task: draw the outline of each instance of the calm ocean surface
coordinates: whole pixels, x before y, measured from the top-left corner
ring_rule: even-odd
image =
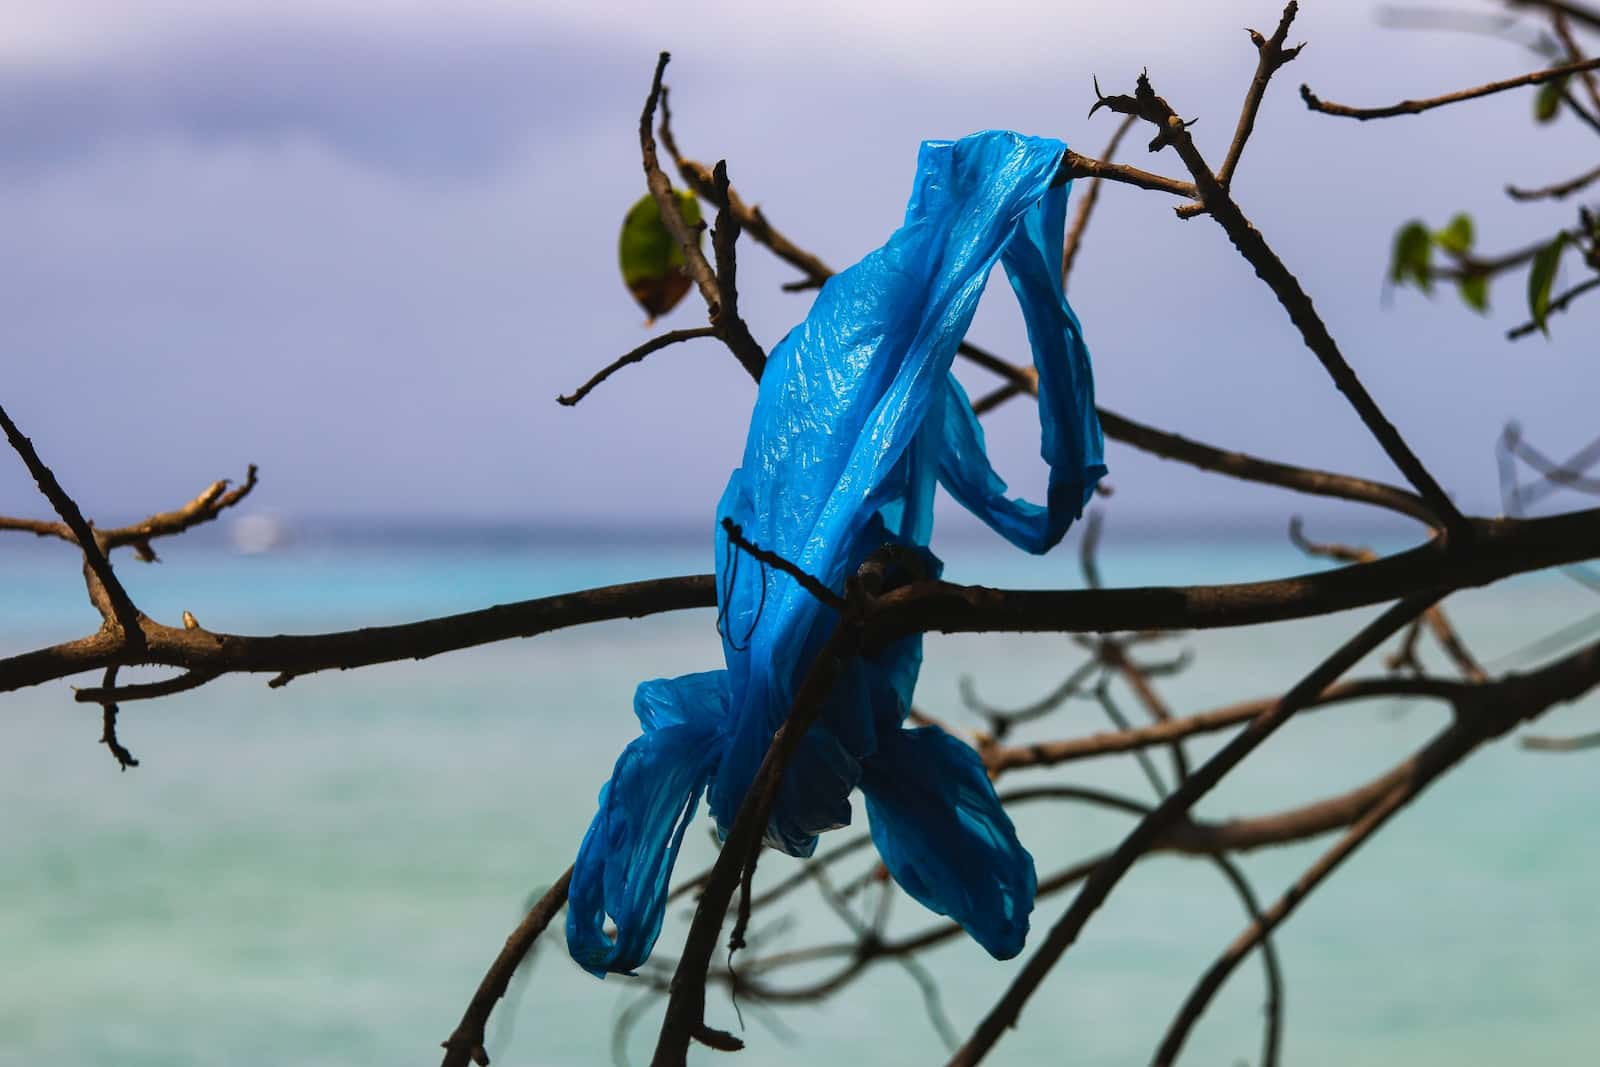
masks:
[[[0,698],[0,1064],[430,1064],[531,892],[569,864],[615,755],[636,732],[630,694],[638,680],[719,666],[710,611],[583,628],[421,662],[318,675],[269,691],[264,678],[230,679],[170,699],[124,706],[120,736],[143,765],[120,775],[99,739],[99,710],[73,704],[63,682]],[[1278,940],[1288,980],[1285,1065],[1580,1065],[1600,1062],[1600,754],[1534,754],[1505,742],[1481,753],[1426,795],[1304,906]],[[260,556],[241,556],[211,530],[162,545],[163,565],[120,564],[135,599],[172,624],[186,608],[211,629],[273,633],[395,622],[603,583],[710,569],[708,549],[676,535],[631,540],[436,530],[391,542],[352,535],[313,537]],[[1142,1065],[1195,977],[1244,924],[1237,900],[1206,862],[1165,857],[1138,866],[997,1049],[996,1064]],[[1390,702],[1309,713],[1272,741],[1202,806],[1209,818],[1264,812],[1341,791],[1401,759],[1443,723],[1438,707]],[[785,1063],[938,1064],[944,1050],[905,971],[886,964],[828,1005],[745,1011],[747,1051],[698,1059],[752,1067]],[[609,1063],[613,1023],[639,983],[588,978],[567,960],[556,929],[491,1025],[489,1049],[497,1066]],[[1192,649],[1196,665],[1162,686],[1179,714],[1280,690],[1371,614],[1354,613],[1260,630],[1188,635],[1151,654]],[[1049,691],[1082,656],[1066,638],[930,637],[918,703],[951,723],[973,725],[957,694],[963,674],[994,704],[1022,705]],[[14,536],[0,544],[0,654],[80,635],[96,625],[69,549]],[[1316,568],[1281,540],[1189,544],[1117,538],[1112,530],[1101,557],[1112,584],[1254,579]],[[1450,601],[1461,633],[1490,662],[1552,629],[1600,611],[1600,599],[1553,574],[1521,580]],[[1192,1038],[1185,1064],[1258,1063],[1263,982],[1255,960],[1240,968]],[[1114,843],[1127,819],[1067,805],[1027,810],[1018,825],[1043,874]],[[941,545],[952,579],[1000,585],[1077,585],[1073,547],[1036,561],[978,539]],[[957,1031],[969,1030],[1016,970],[960,940],[929,956]],[[1148,786],[1131,760],[1102,760],[1006,781],[1092,784],[1148,800]],[[1260,896],[1272,900],[1326,842],[1246,856]],[[797,901],[795,926],[771,947],[843,936],[844,926],[812,897]],[[1102,728],[1095,705],[1074,702],[1028,736],[1060,736]],[[1541,733],[1597,729],[1600,701],[1592,698],[1539,724]],[[712,854],[700,818],[679,871],[695,871]],[[892,928],[919,930],[930,917],[902,897]],[[632,1063],[647,1060],[655,1013],[627,1045]],[[1067,906],[1061,896],[1040,900],[1033,939]],[[760,873],[769,880],[792,872],[794,862],[768,853]],[[714,993],[711,1021],[735,1028],[734,1011]],[[671,954],[685,925],[675,916],[659,944]]]

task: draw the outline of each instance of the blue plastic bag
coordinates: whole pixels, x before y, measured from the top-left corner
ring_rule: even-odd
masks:
[[[884,246],[825,283],[807,317],[773,350],[762,379],[743,458],[719,503],[716,542],[720,617],[726,670],[644,682],[634,701],[644,733],[620,756],[579,852],[570,887],[567,935],[572,957],[593,973],[630,972],[647,958],[660,931],[668,882],[683,834],[704,790],[720,831],[728,831],[773,736],[837,617],[790,577],[731,551],[719,519],[732,518],[748,538],[793,562],[834,590],[870,556],[888,544],[911,550],[931,577],[940,565],[928,550],[935,483],[1019,548],[1039,554],[1059,542],[1105,472],[1087,349],[1059,282],[1067,186],[1051,187],[1065,146],[1060,142],[991,130],[953,142],[924,142],[905,221]],[[1034,866],[998,800],[976,751],[935,728],[903,728],[922,657],[918,635],[850,662],[786,771],[766,834],[766,844],[798,857],[812,854],[818,834],[850,823],[852,790],[865,795],[872,837],[890,874],[915,900],[959,922],[990,954],[1007,959],[1023,947],[1036,887]],[[983,432],[950,368],[995,263],[1002,263],[1022,308],[1038,376],[1043,456],[1050,468],[1045,506],[1012,498],[987,460]]]

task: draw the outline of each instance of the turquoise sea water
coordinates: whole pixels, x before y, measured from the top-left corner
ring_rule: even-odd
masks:
[[[312,676],[270,691],[262,678],[226,679],[190,693],[124,708],[121,737],[143,764],[120,775],[99,739],[99,711],[74,704],[63,682],[0,698],[0,1064],[429,1064],[530,894],[569,864],[613,758],[635,732],[630,693],[639,679],[718,665],[710,611],[583,628],[426,661]],[[1534,754],[1504,742],[1482,752],[1425,796],[1303,906],[1278,940],[1288,980],[1285,1064],[1586,1064],[1600,1061],[1599,756]],[[404,620],[602,583],[709,569],[705,548],[678,537],[537,536],[502,530],[491,536],[436,531],[397,541],[349,536],[312,538],[263,556],[238,556],[212,534],[167,544],[161,566],[120,565],[134,595],[151,614],[174,623],[186,608],[210,628],[240,632],[311,631]],[[1138,867],[1032,1002],[992,1063],[1143,1064],[1195,977],[1244,924],[1237,900],[1205,862],[1161,857]],[[1265,812],[1347,789],[1404,757],[1442,724],[1438,708],[1387,702],[1319,711],[1291,725],[1202,805],[1208,818]],[[921,1065],[942,1062],[943,1048],[905,971],[882,965],[834,1001],[767,1012],[746,1004],[745,1067],[823,1061]],[[567,961],[555,930],[490,1029],[495,1064],[608,1063],[613,1022],[639,983],[588,978]],[[1280,690],[1371,614],[1354,613],[1271,628],[1184,636],[1151,655],[1191,649],[1195,666],[1161,685],[1178,714]],[[918,703],[954,725],[976,726],[957,696],[964,674],[995,704],[1026,704],[1054,686],[1082,655],[1060,637],[930,636]],[[82,634],[96,623],[66,547],[15,538],[0,545],[0,654]],[[1314,568],[1281,541],[1168,542],[1111,538],[1102,553],[1107,580],[1117,584],[1252,579]],[[1462,595],[1450,603],[1463,635],[1489,660],[1600,608],[1600,600],[1554,575]],[[1241,967],[1191,1040],[1186,1064],[1257,1063],[1263,982],[1254,960]],[[1018,826],[1044,873],[1114,844],[1127,818],[1073,806],[1025,808]],[[928,956],[956,1031],[969,1030],[1016,970],[959,940]],[[1078,584],[1072,551],[1033,561],[979,540],[943,546],[952,579],[1002,585]],[[1150,798],[1139,768],[1123,758],[1015,775],[1010,785],[1068,781]],[[1271,900],[1329,843],[1324,841],[1246,856],[1258,893]],[[796,898],[793,926],[766,942],[775,949],[844,936],[844,925],[813,897]],[[1101,729],[1096,706],[1075,702],[1025,736],[1061,736]],[[1600,701],[1592,698],[1539,724],[1543,733],[1595,729]],[[712,853],[700,820],[679,871],[696,871]],[[902,897],[890,928],[920,930],[931,918]],[[633,1063],[647,1060],[654,1012],[627,1045]],[[1034,938],[1067,906],[1061,895],[1039,902]],[[768,854],[759,873],[769,881],[793,872],[794,861]],[[714,994],[712,1022],[737,1027],[734,1010]],[[685,926],[674,917],[657,950],[670,955]]]

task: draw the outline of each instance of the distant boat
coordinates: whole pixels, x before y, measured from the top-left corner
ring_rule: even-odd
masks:
[[[236,551],[250,555],[261,554],[286,544],[290,539],[289,529],[281,519],[269,514],[252,514],[239,517],[231,524],[230,535]]]

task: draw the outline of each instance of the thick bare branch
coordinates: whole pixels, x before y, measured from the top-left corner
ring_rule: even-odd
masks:
[[[715,583],[712,575],[695,575],[603,587],[508,604],[406,624],[309,635],[243,636],[165,626],[145,618],[141,633],[142,651],[134,651],[115,634],[105,633],[0,660],[0,693],[116,664],[152,663],[211,673],[267,673],[291,677],[332,669],[346,669],[433,655],[577,625],[715,605]]]
[[[1095,590],[1004,590],[934,581],[912,582],[876,599],[865,619],[870,645],[918,632],[1097,632],[1182,630],[1249,625],[1324,614],[1381,603],[1420,592],[1442,592],[1490,583],[1508,576],[1593,559],[1600,544],[1600,508],[1535,519],[1475,520],[1475,542],[1469,549],[1451,550],[1436,541],[1377,561],[1271,581],[1206,586],[1126,588]],[[108,632],[0,660],[0,693],[117,664],[149,663],[211,673],[274,673],[282,680],[309,673],[413,659],[581,624],[716,605],[713,576],[697,575],[590,589],[406,624],[310,635],[245,636],[166,626],[143,618],[140,651]]]

